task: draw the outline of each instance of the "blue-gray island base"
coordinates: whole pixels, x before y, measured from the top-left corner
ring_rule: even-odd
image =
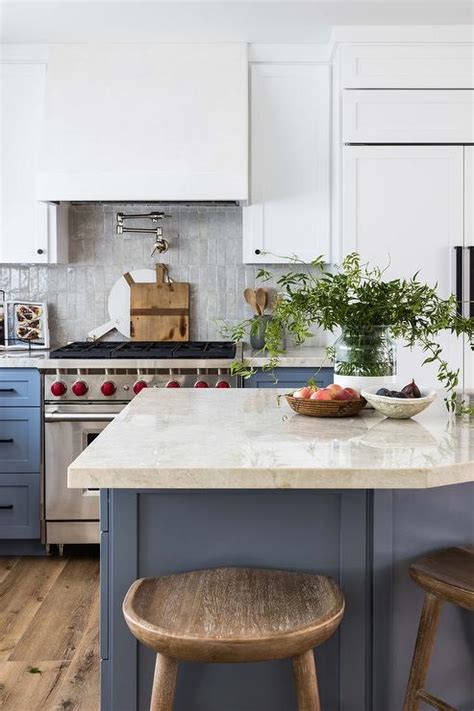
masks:
[[[101,491],[101,711],[148,711],[154,663],[153,652],[136,643],[123,621],[121,605],[128,587],[136,578],[223,565],[238,565],[314,571],[335,576],[345,593],[347,609],[339,633],[316,652],[323,711],[400,711],[413,650],[423,593],[408,577],[408,563],[428,551],[473,540],[474,484],[468,483],[423,490],[207,490],[111,489]],[[284,661],[255,664],[225,665],[180,664],[175,711],[296,711],[290,662]],[[460,711],[472,711],[474,704],[474,615],[446,603],[429,674],[429,691],[447,700]]]

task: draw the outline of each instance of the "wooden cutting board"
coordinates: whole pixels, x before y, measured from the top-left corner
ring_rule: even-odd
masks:
[[[167,267],[162,264],[156,264],[156,282],[150,283],[136,283],[128,272],[124,276],[130,286],[130,336],[132,340],[145,341],[189,341],[189,283],[180,283],[169,280]]]

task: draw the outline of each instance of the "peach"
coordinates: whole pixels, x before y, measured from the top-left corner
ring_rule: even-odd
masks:
[[[301,388],[293,393],[293,397],[297,398],[308,399],[309,399],[313,391],[310,387],[305,386]]]
[[[314,393],[311,399],[326,401],[332,400],[333,396],[330,390],[326,389],[320,389]]]
[[[333,383],[329,385],[328,384],[327,389],[332,391],[334,394],[341,391],[343,388],[339,384]]]
[[[342,401],[346,401],[351,400],[353,399],[351,394],[346,390],[348,389],[342,389],[341,391],[336,393],[334,397],[335,400]]]
[[[360,399],[360,393],[356,390],[352,388],[348,387],[344,389],[351,397],[351,399],[355,400]]]

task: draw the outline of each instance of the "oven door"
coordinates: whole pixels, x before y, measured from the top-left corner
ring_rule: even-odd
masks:
[[[57,521],[99,521],[99,489],[68,489],[67,484],[67,469],[74,459],[92,442],[124,406],[116,404],[110,406],[86,405],[79,406],[71,405],[45,406],[45,470],[44,493],[46,522]]]

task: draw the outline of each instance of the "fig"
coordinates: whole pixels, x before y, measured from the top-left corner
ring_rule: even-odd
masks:
[[[411,398],[419,398],[421,397],[421,393],[419,389],[414,380],[412,378],[412,382],[402,388],[401,392],[405,394],[406,397]]]
[[[390,391],[386,388],[380,388],[376,393],[376,395],[381,396],[390,397]]]
[[[390,391],[390,395],[389,396],[393,398],[398,398],[405,399],[408,397],[404,392],[400,391],[401,392],[396,391],[392,390],[394,391]]]

